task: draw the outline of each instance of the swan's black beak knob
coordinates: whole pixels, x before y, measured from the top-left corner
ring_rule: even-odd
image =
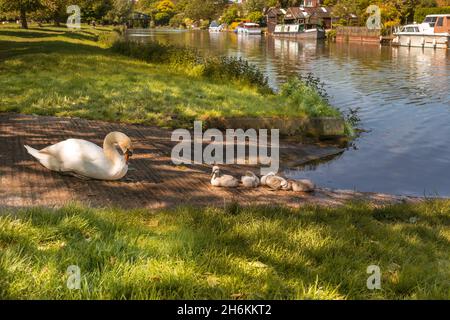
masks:
[[[131,151],[127,149],[125,153],[125,159],[128,164],[129,158],[131,158],[133,154],[132,151]]]

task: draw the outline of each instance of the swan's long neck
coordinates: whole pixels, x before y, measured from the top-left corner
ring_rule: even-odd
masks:
[[[121,159],[121,156],[117,150],[115,146],[115,145],[118,141],[117,137],[116,137],[115,133],[109,133],[105,138],[103,144],[103,150],[105,155],[111,162],[115,162]]]

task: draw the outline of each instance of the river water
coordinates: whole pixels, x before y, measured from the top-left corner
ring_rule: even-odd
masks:
[[[344,111],[359,108],[360,127],[366,130],[355,142],[355,146],[350,148],[340,156],[323,163],[290,170],[288,174],[295,177],[308,177],[321,186],[335,188],[409,195],[450,196],[450,51],[415,48],[394,48],[377,45],[301,42],[262,36],[244,36],[227,33],[211,34],[203,31],[171,32],[156,31],[140,38],[192,46],[211,54],[242,57],[255,64],[268,76],[270,84],[276,89],[289,75],[310,72],[324,81],[332,104]]]

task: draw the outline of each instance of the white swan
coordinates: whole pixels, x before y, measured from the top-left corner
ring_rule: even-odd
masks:
[[[252,172],[247,170],[245,176],[242,176],[241,179],[241,183],[242,183],[244,187],[251,188],[255,188],[259,186],[260,182],[259,178]]]
[[[130,138],[124,134],[119,132],[111,132],[105,138],[103,144],[103,149],[95,144],[85,140],[77,139],[69,139],[47,147],[39,151],[29,146],[25,145],[26,150],[45,167],[50,170],[64,173],[68,173],[86,178],[91,178],[103,180],[118,180],[125,176],[128,170],[128,161],[132,154],[132,146]],[[122,156],[116,148],[117,145],[123,153]]]
[[[234,188],[238,186],[239,184],[239,180],[234,177],[230,175],[222,175],[218,166],[214,166],[212,170],[212,172],[211,185],[217,187],[223,187]]]
[[[275,175],[275,173],[271,172],[261,178],[261,184],[269,187],[274,190],[278,190],[282,189],[283,190],[288,190],[289,186],[287,180],[282,177]]]

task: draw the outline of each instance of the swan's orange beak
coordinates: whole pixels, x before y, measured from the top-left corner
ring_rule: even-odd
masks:
[[[128,148],[127,151],[125,153],[125,159],[127,164],[129,160],[131,158],[133,154],[132,151],[131,152]]]

